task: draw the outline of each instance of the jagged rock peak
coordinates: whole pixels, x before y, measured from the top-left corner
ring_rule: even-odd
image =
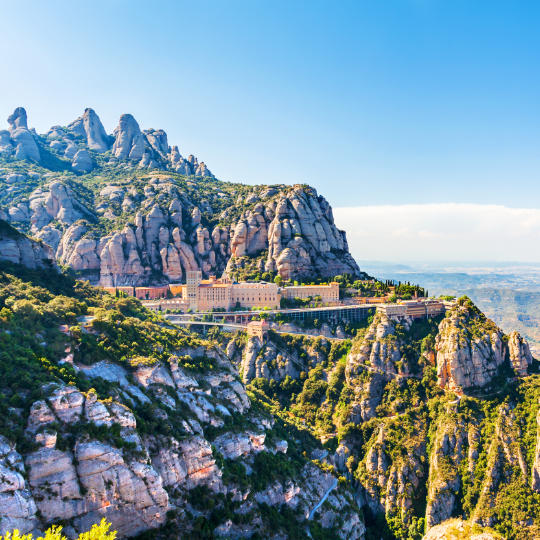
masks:
[[[500,378],[509,376],[512,371],[518,376],[525,376],[532,359],[528,345],[516,332],[507,338],[494,322],[486,318],[468,298],[460,299],[440,323],[435,347],[436,353],[438,383],[442,387],[460,393],[474,393],[486,389],[490,391]]]
[[[41,157],[40,152],[33,134],[27,127],[27,115],[26,110],[22,107],[17,107],[13,113],[7,118],[10,128],[7,134],[5,131],[0,134],[0,149],[3,153],[14,154],[17,159],[25,159],[39,162]]]
[[[12,131],[18,128],[23,128],[28,129],[27,122],[27,115],[26,111],[24,107],[17,107],[11,115],[7,119],[10,126],[10,130]]]
[[[123,114],[120,118],[118,125],[114,132],[115,139],[112,150],[114,155],[119,158],[137,161],[141,159],[144,153],[145,144],[143,135],[137,122],[131,114]]]
[[[86,108],[83,114],[70,124],[68,125],[68,129],[85,138],[90,149],[99,152],[104,152],[108,150],[110,146],[110,137],[107,135],[99,117],[92,108]]]

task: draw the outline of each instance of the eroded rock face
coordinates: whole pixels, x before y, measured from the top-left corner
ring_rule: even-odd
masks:
[[[68,128],[80,136],[84,137],[89,148],[90,149],[101,153],[107,151],[110,147],[110,138],[106,133],[100,119],[93,109],[87,108],[82,115],[70,124],[69,124]]]
[[[475,312],[466,307],[455,306],[440,324],[436,342],[437,360],[437,375],[440,386],[459,393],[481,389],[489,386],[499,374],[505,361],[506,347],[503,341],[503,333],[492,323],[482,318]]]
[[[33,531],[38,527],[37,508],[33,496],[25,479],[26,470],[22,458],[13,445],[4,437],[0,435],[0,535],[17,528],[23,535]]]
[[[319,274],[360,273],[351,255],[344,251],[337,259],[333,251],[319,251],[328,237],[334,238],[332,245],[346,250],[344,238],[329,219],[320,213],[323,205],[312,189],[306,197],[310,208],[316,207],[320,210],[305,217],[306,225],[296,224],[296,236],[281,231],[290,231],[290,219],[282,213],[275,214],[272,209],[277,203],[276,199],[257,204],[253,210],[241,217],[237,224],[229,227],[217,226],[212,231],[201,225],[201,210],[195,206],[172,184],[157,180],[146,185],[144,196],[114,185],[107,186],[100,191],[96,214],[81,203],[69,185],[60,180],[53,180],[31,192],[28,202],[20,202],[9,209],[9,218],[15,222],[28,224],[31,232],[54,247],[58,261],[70,266],[92,281],[106,286],[157,284],[183,281],[187,271],[201,269],[204,274],[234,272],[245,258],[257,257],[270,245],[272,255],[265,261],[260,259],[261,271],[268,269],[292,276]],[[132,212],[137,208],[132,221],[121,229],[101,237],[89,233],[88,223],[96,221],[101,213],[114,220],[117,215],[106,209],[110,204]],[[289,253],[301,253],[306,263],[287,269],[278,262],[285,251]],[[93,162],[86,150],[79,150],[74,156],[74,167],[84,169],[93,167]],[[289,205],[294,206],[294,199],[301,196],[296,188],[291,190]],[[185,210],[191,208],[191,223],[182,217]],[[165,196],[171,202],[161,205],[157,202]],[[306,239],[300,238],[303,230],[309,231]],[[335,244],[336,236],[342,240]]]
[[[513,371],[515,375],[525,376],[533,360],[528,345],[517,332],[510,334],[506,340],[502,331],[471,304],[455,305],[440,323],[435,347],[436,351],[437,373],[439,385],[446,389],[461,393],[480,391],[493,385],[499,376],[506,377]]]
[[[267,205],[258,204],[252,209],[243,214],[231,234],[231,254],[235,257],[255,254],[264,249],[268,249],[268,256],[263,269],[270,271],[276,271],[283,277],[307,276],[310,272],[327,276],[342,273],[359,274],[359,269],[349,253],[344,233],[335,227],[331,209],[327,202],[312,189],[306,189],[301,186],[295,186],[287,195],[272,198]],[[232,272],[238,263],[232,258],[227,267],[227,272]]]
[[[40,161],[40,152],[33,133],[28,128],[26,111],[23,107],[19,107],[8,117],[9,131],[0,131],[0,152],[8,154],[13,154],[16,159],[27,160],[38,162]]]
[[[0,259],[25,266],[32,269],[41,268],[55,268],[56,264],[54,254],[51,248],[44,244],[31,240],[11,227],[4,221],[0,219]]]
[[[459,472],[459,467],[466,454],[468,444],[467,431],[462,422],[457,423],[449,421],[444,421],[437,430],[431,457],[430,472],[428,483],[428,504],[426,510],[426,525],[428,529],[448,519],[454,515],[456,502],[456,495],[459,491],[461,483]]]
[[[528,343],[524,340],[518,332],[514,331],[509,334],[508,345],[510,358],[514,371],[517,376],[523,377],[527,376],[529,368],[533,362],[532,354],[531,354]]]
[[[130,114],[123,114],[120,118],[118,126],[114,132],[115,139],[112,150],[113,154],[120,159],[129,159],[134,161],[138,161],[142,158],[144,151],[144,139],[138,124],[134,117]]]
[[[93,168],[93,162],[90,155],[87,150],[82,149],[77,151],[73,158],[72,167],[75,172],[82,173],[86,173],[90,172]]]

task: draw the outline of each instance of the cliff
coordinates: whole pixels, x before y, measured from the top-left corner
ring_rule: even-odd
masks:
[[[540,389],[538,362],[533,359],[526,343],[517,333],[506,335],[464,297],[444,315],[432,320],[385,317],[382,313],[356,324],[357,338],[339,343],[328,339],[270,334],[266,340],[230,341],[227,351],[233,362],[239,366],[249,389],[264,397],[293,422],[307,427],[327,448],[318,456],[353,482],[362,501],[367,530],[382,538],[445,538],[446,532],[473,538],[487,527],[486,538],[533,538],[540,531],[539,450],[538,413]],[[446,521],[462,517],[469,522]]]
[[[363,275],[348,251],[345,233],[335,227],[331,208],[325,199],[308,186],[248,186],[218,181],[195,157],[182,158],[176,147],[169,147],[164,130],[141,130],[132,115],[123,115],[113,135],[107,135],[96,113],[91,108],[67,127],[56,126],[43,136],[27,130],[25,110],[21,108],[19,114],[21,127],[41,150],[41,157],[16,152],[16,142],[6,130],[5,146],[0,146],[0,182],[4,191],[0,198],[0,210],[13,225],[43,240],[52,247],[59,262],[70,266],[82,276],[102,285],[137,285],[158,284],[182,280],[188,270],[201,269],[204,275],[225,273],[236,277],[274,276],[278,274],[285,278],[329,277],[340,274]]]
[[[56,267],[54,254],[51,248],[42,242],[34,241],[22,234],[12,227],[5,221],[0,218],[0,260],[23,265],[31,269],[48,268],[52,268]]]

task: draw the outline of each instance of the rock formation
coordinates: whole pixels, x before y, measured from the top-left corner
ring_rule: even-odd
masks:
[[[9,154],[13,154],[16,159],[27,160],[38,162],[40,161],[40,152],[33,133],[28,129],[27,122],[27,117],[26,110],[19,106],[8,118],[9,132],[3,131],[0,135],[0,151]]]
[[[112,149],[113,154],[120,159],[129,159],[134,161],[138,161],[142,158],[144,151],[144,139],[138,124],[135,119],[131,114],[123,114],[120,118],[118,126],[114,132],[115,140]]]
[[[104,285],[136,285],[183,281],[187,271],[201,269],[205,275],[227,273],[233,275],[255,260],[260,272],[276,272],[286,278],[307,277],[316,274],[324,277],[345,273],[360,275],[358,267],[348,252],[344,233],[335,227],[328,203],[311,188],[295,186],[259,202],[229,224],[206,227],[201,224],[201,211],[171,178],[166,183],[157,178],[146,183],[143,196],[134,188],[127,190],[115,185],[109,185],[101,189],[95,207],[88,208],[64,181],[53,180],[29,193],[27,203],[23,200],[8,209],[9,218],[53,247],[58,260],[95,282]],[[100,214],[113,221],[120,217],[121,211],[132,213],[134,217],[119,229],[103,237],[92,232]],[[74,159],[74,168],[93,167],[87,151],[79,150]],[[191,212],[191,220],[183,219],[184,212]]]
[[[441,323],[436,343],[437,359],[437,374],[439,383],[442,387],[460,393],[490,388],[502,374],[505,369],[509,372],[512,368],[517,376],[526,375],[528,366],[533,362],[528,346],[517,332],[510,335],[507,344],[503,338],[503,333],[468,301],[456,304]]]
[[[508,345],[510,358],[515,374],[522,377],[527,375],[529,369],[533,362],[533,359],[528,344],[521,336],[518,332],[514,331],[509,334]]]
[[[274,482],[248,496],[252,489],[236,485],[233,478],[223,476],[223,460],[234,461],[238,467],[249,469],[256,455],[281,453],[287,461],[287,440],[266,442],[266,432],[272,428],[273,418],[252,411],[244,387],[237,380],[229,362],[220,350],[198,346],[179,350],[180,357],[213,359],[215,366],[197,374],[188,373],[179,365],[179,357],[133,369],[129,380],[127,370],[120,365],[105,361],[89,365],[74,365],[91,380],[96,377],[121,390],[115,399],[100,400],[95,391],[84,392],[72,385],[50,383],[42,388],[43,398],[31,403],[26,424],[26,437],[34,441],[33,447],[21,456],[10,442],[0,437],[0,534],[16,526],[23,532],[34,530],[50,522],[61,520],[70,522],[68,531],[80,532],[105,516],[122,538],[164,525],[171,512],[179,519],[178,525],[185,534],[195,525],[191,513],[196,507],[199,515],[206,515],[191,490],[198,488],[217,499],[228,493],[238,504],[240,514],[250,512],[254,517],[244,526],[249,536],[258,530],[267,530],[259,515],[259,505],[285,506],[293,510],[300,520],[317,520],[324,527],[335,527],[345,515],[347,526],[338,532],[338,538],[362,540],[366,529],[349,492],[337,488],[337,478],[310,464],[283,483]],[[166,437],[159,433],[142,431],[132,410],[134,399],[151,407],[162,423],[176,426],[174,432]],[[215,530],[216,537],[238,537],[237,525],[228,521]],[[243,430],[225,428],[224,419],[233,415],[250,428]],[[331,505],[314,512],[322,498],[330,497]],[[108,440],[106,433],[119,435]]]
[[[31,269],[46,268],[55,268],[56,264],[53,251],[48,245],[34,241],[21,234],[6,222],[0,219],[0,260],[21,264]]]
[[[186,271],[199,268],[205,276],[211,274],[237,276],[266,273],[278,274],[287,279],[333,276],[339,274],[362,275],[349,253],[345,234],[336,228],[330,206],[315,190],[306,186],[265,186],[247,191],[244,186],[219,183],[205,187],[206,192],[196,193],[186,188],[185,177],[213,177],[207,166],[192,155],[184,158],[176,146],[170,147],[165,131],[153,129],[142,131],[132,114],[123,114],[111,140],[95,112],[90,108],[68,126],[53,126],[45,136],[39,136],[28,130],[25,110],[19,107],[9,118],[10,131],[0,132],[0,152],[40,162],[40,153],[36,140],[46,148],[45,163],[77,173],[79,189],[74,190],[66,174],[39,172],[32,182],[13,191],[14,203],[6,207],[7,218],[27,232],[41,238],[52,246],[60,262],[68,264],[94,282],[104,285],[142,285],[184,280]],[[119,186],[104,176],[87,182],[85,175],[102,167],[104,163],[118,172]],[[132,171],[156,170],[147,177]],[[167,170],[175,172],[168,175],[162,173]],[[93,194],[97,181],[98,192]]]
[[[86,173],[90,172],[93,168],[93,163],[90,155],[87,150],[82,149],[77,151],[75,155],[73,156],[72,167],[75,172],[82,173]]]
[[[82,115],[66,127],[76,134],[84,138],[89,149],[101,153],[106,152],[110,147],[110,138],[106,133],[100,119],[93,109],[87,108]]]

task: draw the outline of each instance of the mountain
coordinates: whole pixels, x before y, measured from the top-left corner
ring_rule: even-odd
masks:
[[[122,115],[113,135],[107,135],[96,113],[91,109],[66,127],[54,126],[46,135],[38,135],[27,127],[26,111],[19,107],[8,120],[11,129],[0,132],[0,217],[51,246],[59,263],[70,267],[96,285],[154,285],[185,280],[186,271],[199,269],[206,275],[224,273],[240,277],[264,276],[270,279],[277,275],[287,279],[325,278],[340,274],[364,276],[349,253],[345,233],[335,227],[331,206],[308,185],[249,186],[218,181],[193,155],[184,159],[175,146],[169,147],[164,130],[141,130],[132,115]]]
[[[54,269],[30,269],[7,260],[0,262],[0,532],[9,530],[36,531],[61,521],[70,538],[106,517],[122,538],[242,538],[401,539],[444,538],[439,531],[484,531],[486,538],[533,539],[540,531],[540,378],[537,363],[518,334],[505,335],[468,300],[462,298],[448,313],[433,320],[392,319],[380,314],[346,328],[355,338],[339,341],[322,337],[269,333],[265,339],[215,331],[203,336],[174,326],[146,309],[134,298],[115,298]]]
[[[517,333],[506,335],[464,297],[444,315],[433,320],[389,318],[379,313],[361,325],[350,344],[296,336],[272,335],[265,344],[254,338],[230,350],[234,362],[241,366],[244,382],[261,398],[297,426],[306,426],[320,440],[325,442],[325,452],[316,455],[331,464],[355,486],[362,503],[368,539],[419,539],[429,530],[428,538],[470,538],[463,530],[479,533],[483,527],[493,528],[493,538],[535,539],[540,533],[540,379],[537,361],[533,360],[527,345]],[[456,537],[447,532],[449,526],[456,529]],[[455,518],[466,519],[468,524],[455,523]]]
[[[0,432],[0,535],[15,529],[36,534],[57,522],[71,539],[106,517],[121,538],[156,539],[285,539],[432,540],[452,538],[523,540],[540,537],[540,367],[520,333],[505,333],[466,296],[448,304],[445,313],[432,318],[388,317],[382,309],[358,321],[288,320],[285,315],[274,316],[264,337],[201,327],[180,328],[131,297],[113,297],[93,285],[159,283],[181,280],[191,268],[235,277],[313,279],[343,273],[342,282],[364,276],[348,252],[345,234],[334,226],[330,205],[309,186],[249,186],[222,182],[188,158],[182,166],[160,130],[141,131],[131,115],[123,115],[113,135],[107,135],[96,114],[89,109],[69,126],[54,128],[45,136],[28,129],[25,109],[18,108],[9,118],[10,129],[0,133],[0,206]]]

